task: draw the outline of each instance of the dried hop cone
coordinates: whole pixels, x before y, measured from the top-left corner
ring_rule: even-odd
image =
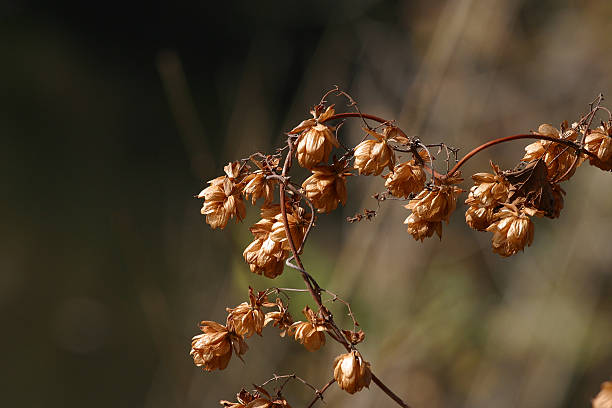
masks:
[[[474,205],[484,207],[491,207],[507,201],[511,186],[507,179],[503,175],[500,171],[499,167],[491,162],[490,163],[494,173],[477,173],[472,176],[475,184],[471,189],[465,203],[469,205]]]
[[[491,224],[494,220],[493,216],[494,214],[493,207],[487,207],[469,206],[465,213],[465,217],[467,225],[471,228],[478,231],[485,231]]]
[[[378,133],[366,128],[362,129],[375,138],[375,140],[366,140],[360,143],[355,147],[354,154],[355,159],[354,168],[358,170],[360,175],[379,175],[387,167],[392,171],[395,161],[395,156],[393,151],[387,142],[393,139],[388,139],[389,132]]]
[[[318,318],[314,312],[307,306],[303,310],[304,315],[307,317],[308,321],[304,322],[297,322],[291,325],[288,331],[287,331],[289,335],[294,335],[296,341],[300,342],[309,351],[316,351],[325,344],[325,333],[326,329],[323,323],[322,319]]]
[[[265,314],[264,327],[271,323],[280,330],[280,336],[284,337],[287,331],[291,326],[294,322],[290,314],[280,298],[277,298],[276,302],[278,309],[278,311],[269,312]]]
[[[338,204],[345,205],[347,200],[346,177],[352,174],[344,171],[345,162],[341,161],[330,166],[318,166],[312,169],[312,175],[303,182],[302,187],[306,195],[311,201],[318,212],[327,213],[331,212],[337,208]]]
[[[198,198],[204,198],[204,203],[200,213],[206,216],[206,222],[214,229],[218,227],[222,229],[226,226],[229,219],[235,217],[239,221],[245,218],[246,212],[245,206],[241,194],[241,185],[238,181],[240,170],[240,164],[237,162],[227,164],[224,168],[226,175],[218,177],[208,182],[210,185],[199,193]]]
[[[202,321],[199,326],[203,333],[193,337],[192,342],[192,348],[190,354],[193,358],[195,365],[201,367],[206,371],[221,370],[226,368],[232,355],[233,350],[239,358],[247,351],[248,347],[241,336],[229,331],[226,327],[213,321]]]
[[[590,164],[598,167],[603,170],[608,171],[612,170],[612,124],[605,124],[597,128],[587,135],[585,139],[585,149],[591,153],[596,155],[597,159],[589,157]]]
[[[288,133],[291,134],[300,134],[297,146],[297,157],[299,165],[305,168],[310,169],[322,162],[327,161],[333,148],[340,146],[334,132],[334,128],[323,123],[336,113],[333,105],[329,106],[323,113],[323,106],[317,105],[311,112],[313,118],[302,122]]]
[[[403,223],[408,225],[407,231],[417,240],[423,241],[424,238],[431,237],[435,231],[441,239],[442,229],[441,221],[448,221],[452,213],[456,208],[457,197],[463,191],[458,187],[454,185],[462,180],[458,176],[442,182],[438,180],[441,184],[422,191],[404,207],[413,211],[406,219]]]
[[[353,394],[361,390],[365,387],[369,387],[372,375],[371,374],[370,363],[363,360],[361,354],[357,351],[352,351],[352,352],[340,355],[335,359],[334,366],[334,378],[341,389],[342,389],[351,394]]]
[[[612,382],[606,380],[601,386],[601,390],[597,395],[592,401],[592,408],[612,408]]]
[[[282,273],[285,261],[288,257],[290,246],[286,235],[279,204],[261,210],[262,219],[252,226],[250,230],[256,239],[244,250],[243,255],[252,272],[270,278],[274,278]],[[292,239],[296,247],[300,246],[311,217],[305,217],[303,208],[287,206],[287,218]]]
[[[247,200],[250,196],[253,206],[258,198],[264,198],[264,206],[268,206],[274,201],[274,188],[278,181],[274,179],[267,179],[265,172],[258,170],[248,175],[243,180],[244,187],[243,192]]]
[[[539,140],[525,147],[525,154],[522,161],[530,162],[542,159],[547,166],[548,176],[549,180],[561,181],[568,180],[575,172],[575,165],[570,172],[570,169],[573,165],[575,157],[575,150],[563,144],[557,143],[547,140]],[[576,141],[578,134],[575,127],[567,129],[567,122],[563,123],[561,131],[548,124],[543,124],[539,126],[537,134],[545,135],[550,137],[572,141]]]
[[[424,220],[413,213],[408,216],[404,222],[407,226],[407,231],[412,235],[414,239],[422,242],[426,238],[432,237],[435,232],[441,240],[442,234],[442,225],[441,221],[430,221]]]
[[[261,309],[262,303],[267,303],[266,298],[263,292],[258,293],[258,297],[254,294],[252,288],[249,288],[249,303],[244,302],[234,308],[229,308],[225,309],[229,312],[227,319],[227,326],[228,330],[232,331],[241,336],[248,338],[256,333],[260,336],[264,325],[265,315]]]
[[[533,240],[534,232],[534,226],[529,216],[540,215],[540,212],[531,208],[522,208],[520,211],[514,204],[504,204],[504,208],[497,212],[494,217],[495,221],[485,230],[493,233],[492,244],[492,250],[502,256],[507,257],[515,254],[519,251],[523,250],[525,246],[530,246]]]
[[[237,394],[237,398],[238,402],[233,402],[222,400],[219,402],[223,407],[230,408],[291,408],[287,401],[279,394],[275,397],[273,397],[262,388],[257,386],[258,392],[250,393],[243,389]]]
[[[426,179],[426,174],[422,166],[417,164],[414,159],[411,161],[397,165],[394,167],[393,171],[385,176],[385,187],[396,197],[401,198],[405,198],[414,193],[417,193],[423,190]]]

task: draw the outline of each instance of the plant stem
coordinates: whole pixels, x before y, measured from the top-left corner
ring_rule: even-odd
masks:
[[[284,163],[281,176],[283,180],[280,184],[280,207],[285,233],[294,259],[301,273],[308,290],[312,297],[319,307],[319,310],[323,311],[325,319],[333,331],[327,333],[335,340],[344,346],[345,349],[350,352],[353,347],[339,328],[334,321],[333,316],[323,305],[321,297],[321,289],[317,282],[306,272],[297,250],[296,245],[291,234],[286,208],[286,200],[285,196],[287,183],[287,174],[290,168],[294,149],[293,143],[290,138],[287,142],[289,147]],[[411,408],[406,404],[372,373],[372,378],[376,385],[392,399],[402,407],[407,408]],[[334,382],[330,382],[324,389],[330,386]]]
[[[313,400],[308,406],[307,408],[312,408],[317,401],[323,399],[322,395],[335,381],[335,379],[333,378],[323,387],[322,387],[320,391],[318,391],[316,396]]]
[[[574,142],[569,140],[556,138],[550,136],[534,134],[517,134],[492,140],[481,145],[475,148],[464,156],[444,177],[450,177],[455,173],[472,157],[481,151],[486,149],[492,146],[510,141],[522,139],[527,139],[546,140],[565,145],[590,156],[596,156],[582,148]]]

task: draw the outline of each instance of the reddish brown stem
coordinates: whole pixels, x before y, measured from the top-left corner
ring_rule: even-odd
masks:
[[[533,134],[519,134],[505,137],[492,140],[477,147],[468,153],[460,160],[455,165],[444,177],[450,177],[455,173],[472,157],[481,151],[495,145],[515,140],[524,139],[546,140],[566,145],[576,150],[593,157],[593,154],[579,147],[575,142],[568,140],[556,138],[549,136]]]
[[[307,408],[309,408],[313,407],[315,403],[319,400],[323,400],[322,394],[336,381],[333,377],[327,384],[318,391],[316,396],[313,400],[308,406]]]
[[[287,181],[287,174],[291,166],[291,162],[294,149],[292,140],[288,140],[288,144],[289,148],[284,162],[281,176],[284,181],[280,183],[280,208],[285,232],[293,257],[294,258],[309,292],[319,307],[325,313],[325,317],[332,330],[328,332],[330,336],[344,346],[347,351],[351,351],[352,346],[338,327],[334,321],[333,316],[322,304],[321,293],[321,289],[314,279],[307,274],[298,253],[293,237],[291,233],[286,210],[286,199],[285,197]],[[411,408],[404,402],[373,374],[372,375],[373,381],[392,399],[401,406],[405,408]],[[329,387],[332,383],[331,381],[325,388]]]
[[[399,405],[405,408],[410,408],[410,406],[405,403],[404,401],[395,394],[379,379],[372,373],[372,381],[391,398]]]

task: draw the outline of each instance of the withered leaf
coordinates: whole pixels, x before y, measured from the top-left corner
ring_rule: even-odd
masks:
[[[355,345],[363,341],[365,337],[365,333],[361,330],[357,331],[357,332],[349,330],[342,330],[342,331],[353,345]]]
[[[544,212],[545,215],[552,218],[555,212],[556,198],[553,192],[553,187],[548,178],[548,174],[546,165],[543,160],[537,160],[520,170],[503,172],[503,174],[512,185],[509,197],[509,202],[513,202],[519,198],[524,198],[527,204]]]

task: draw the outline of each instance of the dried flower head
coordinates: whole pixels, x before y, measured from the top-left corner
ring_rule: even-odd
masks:
[[[413,211],[403,222],[408,226],[407,231],[412,235],[415,240],[423,241],[424,239],[432,236],[435,231],[441,239],[442,233],[442,226],[441,221],[448,221],[452,213],[456,207],[456,201],[458,196],[463,190],[454,185],[462,180],[459,175],[444,180],[436,179],[439,185],[435,185],[423,190],[404,207]]]
[[[237,398],[238,402],[233,402],[222,400],[219,402],[223,407],[230,408],[292,408],[283,397],[279,395],[275,397],[270,396],[262,387],[256,387],[261,392],[256,392],[250,393],[243,389],[237,394]]]
[[[226,327],[213,321],[202,321],[199,326],[203,333],[193,337],[192,342],[192,348],[190,354],[193,358],[195,365],[201,367],[206,371],[221,370],[226,368],[232,355],[232,349],[240,359],[243,354],[249,349],[241,336],[229,331]]]
[[[442,225],[441,221],[427,221],[420,218],[412,212],[405,220],[403,224],[407,224],[407,231],[412,235],[415,240],[423,241],[426,238],[432,237],[435,232],[441,240],[442,234]]]
[[[503,175],[500,171],[499,167],[491,162],[490,163],[494,173],[477,173],[472,176],[475,184],[470,190],[468,197],[465,202],[466,204],[484,207],[491,207],[507,201],[511,186],[507,179]]]
[[[265,276],[272,279],[282,274],[284,267],[284,263],[288,256],[282,249],[279,250],[269,244],[276,245],[272,240],[257,238],[243,251],[243,256],[245,260],[249,265],[251,272],[256,274]]]
[[[525,147],[525,154],[522,161],[531,162],[537,160],[543,160],[547,167],[549,180],[562,181],[567,180],[574,174],[576,165],[570,172],[569,169],[573,164],[575,157],[575,150],[565,145],[547,140],[539,140]],[[571,128],[567,129],[567,122],[563,123],[561,131],[548,124],[543,124],[539,126],[537,134],[565,140],[576,141],[578,134],[576,128]]]
[[[302,344],[309,351],[315,351],[325,344],[325,333],[326,329],[323,321],[307,306],[303,310],[304,315],[307,317],[308,321],[304,322],[297,322],[293,323],[287,332],[290,335],[294,335],[295,339]]]
[[[486,230],[493,233],[492,244],[493,251],[505,257],[511,256],[524,249],[525,246],[530,246],[533,240],[534,232],[534,226],[529,216],[540,215],[537,210],[530,208],[522,208],[520,211],[514,204],[504,204],[504,207],[494,215],[495,220]]]
[[[279,204],[261,210],[262,219],[252,226],[250,230],[256,239],[243,251],[244,259],[249,265],[252,272],[271,278],[274,278],[282,273],[285,261],[288,257],[290,246],[286,235]],[[310,219],[304,215],[304,208],[287,205],[287,215],[289,227],[293,241],[297,248],[301,244]]]
[[[606,380],[601,386],[601,390],[597,395],[592,401],[592,408],[612,408],[612,382]]]
[[[249,287],[249,303],[244,302],[234,308],[228,308],[226,309],[229,314],[227,318],[227,326],[228,330],[246,338],[251,337],[254,333],[261,334],[264,324],[265,315],[261,309],[262,303],[267,303],[267,299],[264,292],[259,292],[256,296],[251,287]]]
[[[261,170],[258,170],[246,176],[243,180],[244,187],[243,192],[246,198],[250,198],[253,205],[254,205],[258,198],[264,198],[264,206],[268,206],[274,201],[274,188],[278,181],[274,179],[268,179],[265,172]]]
[[[372,375],[369,362],[364,361],[361,355],[358,351],[352,351],[352,352],[340,355],[335,359],[334,366],[334,378],[341,389],[342,389],[351,394],[357,392],[370,385]]]
[[[246,212],[245,206],[241,196],[241,185],[238,180],[240,173],[240,164],[237,162],[227,164],[224,168],[226,175],[218,177],[208,182],[210,185],[199,193],[198,198],[204,198],[204,203],[200,213],[206,216],[206,222],[214,229],[218,227],[222,229],[226,226],[229,219],[235,217],[239,221],[245,218]]]
[[[303,182],[302,187],[306,195],[318,212],[328,213],[336,209],[339,203],[345,205],[347,200],[346,181],[346,177],[352,174],[344,171],[345,166],[345,162],[341,161],[333,164],[332,166],[318,166],[313,168],[312,175]]]
[[[395,166],[392,172],[383,177],[386,179],[385,186],[395,197],[402,198],[406,198],[411,194],[420,192],[424,188],[424,184],[426,180],[426,174],[422,166],[416,163],[414,159],[410,161]]]
[[[278,311],[269,312],[265,314],[264,326],[266,326],[272,322],[273,326],[279,328],[281,337],[284,337],[287,331],[291,326],[294,322],[286,307],[280,298],[276,298],[276,304],[278,308]]]
[[[493,207],[487,207],[469,206],[466,212],[465,216],[467,225],[472,229],[480,231],[484,231],[490,226],[494,219],[493,216],[494,214]]]
[[[360,175],[380,175],[386,166],[392,171],[395,161],[395,156],[393,151],[387,143],[387,135],[378,133],[366,128],[362,129],[375,138],[377,140],[366,140],[360,143],[355,147],[354,154],[355,159],[354,168],[358,170]]]
[[[596,155],[597,159],[589,157],[590,164],[598,167],[606,171],[612,170],[612,124],[605,124],[593,130],[593,131],[586,136],[584,149]]]
[[[340,146],[334,132],[334,128],[324,124],[335,112],[333,105],[329,106],[323,113],[323,106],[317,105],[311,112],[313,118],[302,122],[288,133],[293,134],[300,134],[297,145],[297,158],[300,165],[305,168],[310,169],[322,162],[327,161],[333,148]]]
[[[463,190],[456,186],[448,184],[441,184],[422,191],[404,207],[411,210],[420,219],[432,222],[437,221],[448,221],[452,213],[456,208],[457,197]]]

